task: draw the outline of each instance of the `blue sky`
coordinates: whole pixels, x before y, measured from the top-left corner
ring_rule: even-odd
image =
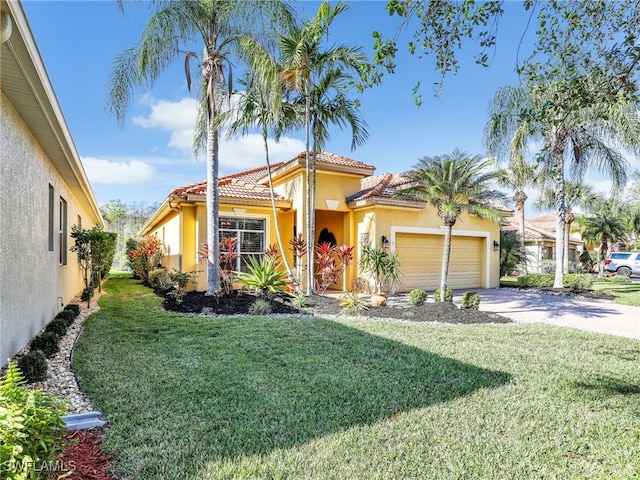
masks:
[[[162,201],[173,188],[206,179],[204,158],[195,159],[191,147],[196,100],[187,90],[182,62],[178,61],[163,75],[152,90],[142,91],[131,105],[122,129],[105,108],[105,89],[114,58],[122,51],[138,43],[141,31],[150,14],[145,2],[129,7],[122,16],[113,1],[45,1],[23,0],[23,6],[66,120],[99,203],[103,204],[112,199],[149,204]],[[484,155],[482,136],[487,106],[497,88],[519,83],[514,71],[520,42],[527,20],[519,1],[507,3],[505,16],[501,19],[497,45],[489,69],[474,64],[473,45],[461,55],[461,68],[456,76],[449,76],[438,98],[433,97],[431,85],[440,78],[429,57],[422,61],[403,52],[401,44],[395,75],[386,75],[381,86],[366,91],[361,97],[361,114],[368,124],[370,138],[367,144],[351,152],[350,132],[333,128],[326,150],[376,166],[376,173],[407,171],[421,156],[448,153],[458,147],[472,154]],[[329,42],[361,47],[371,56],[373,41],[371,34],[374,29],[391,36],[398,25],[398,18],[389,16],[385,9],[386,1],[355,1],[349,10],[334,22]],[[261,137],[253,135],[222,142],[220,154],[220,175],[265,163]],[[299,132],[291,132],[270,149],[273,161],[287,160],[304,149],[304,136]],[[318,2],[298,2],[299,11],[306,17],[315,15]],[[423,86],[423,105],[414,105],[411,90],[418,79]],[[525,37],[519,58],[526,57],[528,41]],[[602,179],[591,176],[591,180],[603,189]],[[638,169],[636,157],[631,164]]]

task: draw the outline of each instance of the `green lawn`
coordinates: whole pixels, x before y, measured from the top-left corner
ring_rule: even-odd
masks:
[[[615,303],[619,303],[625,305],[640,306],[640,283],[636,282],[627,284],[617,284],[606,282],[595,282],[592,288],[595,290],[602,290],[615,296]]]
[[[99,299],[102,309],[87,320],[75,354],[75,365],[87,394],[110,421],[104,441],[119,474],[128,479],[330,479],[529,479],[634,479],[640,470],[640,342],[542,325],[453,325],[363,320],[327,320],[319,318],[203,318],[167,313],[159,308],[160,301],[149,290],[123,277],[106,283],[108,294]]]
[[[636,282],[625,284],[619,284],[603,281],[605,282],[596,282],[590,287],[594,290],[601,290],[616,296],[614,302],[625,305],[640,306],[640,283]],[[500,287],[517,287],[517,277],[502,277],[500,280]]]

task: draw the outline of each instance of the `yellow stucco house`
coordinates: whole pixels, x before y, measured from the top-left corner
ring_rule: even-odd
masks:
[[[399,255],[402,267],[401,292],[417,288],[432,290],[439,286],[444,229],[435,209],[422,201],[395,198],[394,193],[408,181],[406,177],[391,173],[373,175],[375,167],[349,158],[320,151],[317,155],[316,236],[325,228],[334,235],[337,244],[356,246],[356,259],[363,244],[382,246]],[[198,271],[196,290],[206,290],[205,263],[198,257],[198,249],[206,240],[206,181],[174,189],[144,227],[141,234],[155,234],[161,239],[164,249],[164,264],[169,270]],[[237,236],[239,253],[243,256],[261,254],[265,247],[276,242],[266,170],[266,166],[225,176],[219,179],[220,197],[220,236]],[[451,288],[490,288],[499,286],[499,243],[500,225],[473,215],[464,214],[453,229],[452,251],[449,278]],[[291,160],[273,165],[272,170],[278,218],[284,244],[297,234],[305,231],[305,154],[301,153]],[[354,264],[347,273],[347,286],[359,274]],[[292,262],[292,252],[286,251],[288,257]]]

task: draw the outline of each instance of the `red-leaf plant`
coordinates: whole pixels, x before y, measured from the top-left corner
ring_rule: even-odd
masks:
[[[316,288],[323,295],[331,284],[338,281],[348,266],[353,260],[353,247],[349,247],[344,244],[338,247],[332,245],[327,242],[323,242],[315,247],[315,264],[317,268],[316,277]]]
[[[236,260],[239,256],[237,253],[237,239],[232,237],[228,237],[220,240],[219,245],[219,258],[218,256],[220,284],[224,294],[230,294],[233,289],[233,275],[236,265]],[[198,250],[198,254],[201,259],[206,259],[208,256],[208,243],[203,243]]]

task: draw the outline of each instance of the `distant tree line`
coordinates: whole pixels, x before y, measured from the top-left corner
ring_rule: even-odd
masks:
[[[127,261],[126,248],[126,240],[129,238],[134,238],[138,237],[140,231],[145,224],[158,207],[157,203],[147,205],[143,202],[132,202],[127,204],[118,199],[116,200],[110,200],[107,204],[101,205],[100,210],[105,223],[105,230],[112,232],[117,233],[118,237],[114,259],[113,268],[117,270],[123,269],[126,265]]]

